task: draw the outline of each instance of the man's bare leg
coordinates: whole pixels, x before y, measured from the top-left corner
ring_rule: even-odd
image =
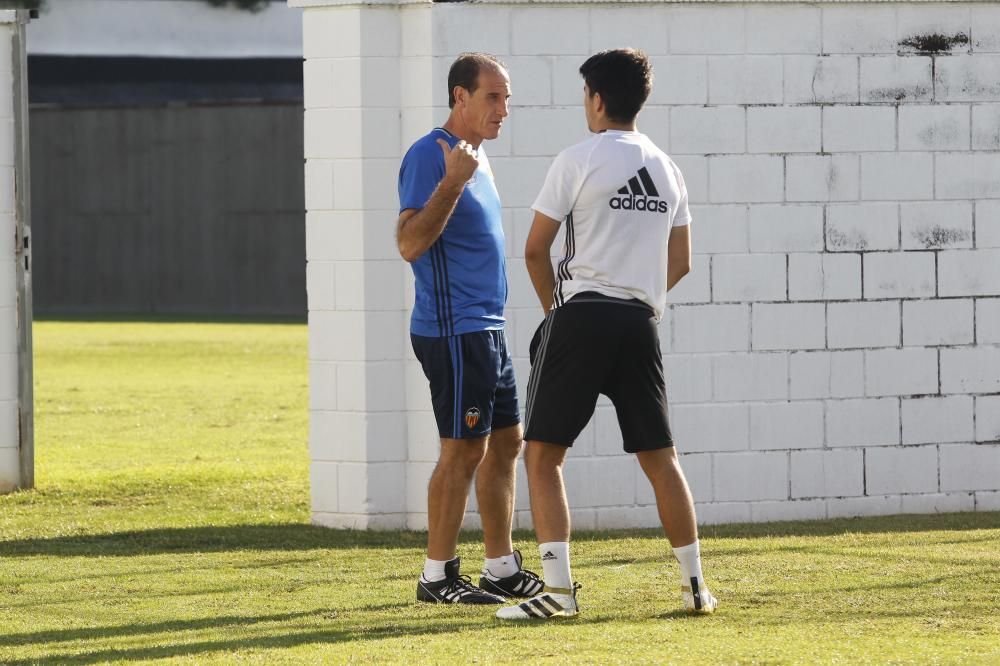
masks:
[[[504,619],[545,618],[556,616],[575,616],[579,613],[572,577],[569,552],[570,516],[562,474],[562,468],[568,447],[537,441],[529,441],[526,446],[525,459],[528,476],[532,513],[544,573],[545,587],[532,601],[503,608],[497,612],[497,617]]]
[[[485,456],[476,473],[476,494],[482,522],[486,558],[499,558],[513,553],[511,533],[515,498],[516,464],[521,448],[521,425],[517,425],[493,431],[488,440]]]
[[[538,441],[529,441],[526,446],[525,458],[534,527],[538,543],[553,542],[568,542],[570,535],[570,516],[562,473],[562,467],[567,451],[567,447]]]
[[[698,539],[694,503],[685,477],[678,461],[675,449],[671,447],[657,450],[638,452],[637,457],[641,467],[652,485],[654,490],[660,520],[666,535],[672,547],[679,548],[693,543]]]
[[[442,438],[440,456],[428,486],[428,558],[435,560],[450,560],[455,558],[459,531],[465,514],[469,490],[477,468],[484,457],[487,445],[486,438],[472,439],[458,439]]]
[[[673,548],[673,552],[679,563],[681,572],[682,597],[688,612],[711,613],[716,609],[717,601],[705,585],[702,571],[694,505],[692,497],[674,448],[661,449],[637,453],[640,465],[653,486],[659,515],[665,533]]]

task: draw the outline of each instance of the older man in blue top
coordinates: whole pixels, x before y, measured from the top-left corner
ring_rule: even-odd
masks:
[[[521,447],[521,427],[514,373],[504,330],[507,284],[500,200],[482,142],[497,137],[508,112],[510,81],[504,65],[492,55],[465,52],[452,64],[448,79],[450,116],[445,124],[416,141],[403,158],[399,175],[400,213],[397,230],[398,251],[414,270],[416,293],[410,328],[413,348],[429,382],[433,406],[441,441],[440,455],[428,488],[428,549],[423,572],[417,584],[417,600],[442,603],[501,604],[505,597],[531,597],[544,587],[538,576],[521,567],[521,554],[513,549],[511,534],[517,457]],[[458,572],[457,541],[473,476],[483,527],[486,557],[478,588]]]

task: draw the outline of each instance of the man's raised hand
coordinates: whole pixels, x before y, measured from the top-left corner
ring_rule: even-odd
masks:
[[[455,184],[463,186],[472,177],[479,165],[478,160],[471,145],[461,139],[452,149],[445,140],[438,138],[437,142],[444,153],[446,173],[444,178],[452,180]]]

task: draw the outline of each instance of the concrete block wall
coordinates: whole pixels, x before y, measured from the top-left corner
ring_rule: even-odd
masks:
[[[14,68],[20,64],[14,57],[14,42],[17,29],[17,11],[0,11],[0,493],[11,491],[21,485],[19,449],[19,387],[17,289],[15,255],[16,212],[15,183],[16,145],[14,116],[15,112]]]
[[[592,51],[626,45],[642,48],[652,57],[657,82],[638,126],[673,156],[685,174],[693,212],[694,268],[670,296],[661,331],[674,432],[702,522],[761,521],[897,513],[1000,508],[1000,86],[1000,6],[974,3],[669,3],[384,3],[364,6],[332,0],[290,0],[304,11],[313,504],[315,522],[328,525],[426,527],[426,485],[439,448],[425,379],[409,348],[407,326],[413,277],[394,251],[397,163],[410,142],[447,118],[446,72],[458,51],[484,49],[505,59],[512,77],[512,111],[501,138],[486,144],[504,206],[510,287],[508,330],[520,385],[528,379],[527,345],[542,316],[522,261],[533,201],[554,154],[586,135],[578,67]],[[613,408],[603,400],[567,462],[567,484],[577,528],[657,525],[652,493],[634,460],[623,454]],[[518,526],[531,525],[523,469],[516,504]],[[476,526],[473,499],[467,525]]]

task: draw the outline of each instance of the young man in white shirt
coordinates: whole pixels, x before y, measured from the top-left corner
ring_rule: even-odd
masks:
[[[592,55],[579,69],[585,81],[584,104],[588,127],[596,135],[559,153],[533,206],[535,216],[525,249],[527,267],[546,316],[531,345],[532,370],[528,386],[525,426],[526,460],[532,512],[545,578],[544,591],[528,601],[501,609],[496,615],[503,619],[541,619],[579,614],[569,557],[570,517],[561,468],[568,449],[591,418],[599,394],[606,394],[615,406],[626,452],[634,453],[654,488],[660,520],[681,567],[683,604],[690,612],[712,613],[717,605],[702,576],[693,500],[676,455],[668,423],[666,391],[657,327],[666,305],[666,294],[690,269],[690,216],[684,179],[673,161],[636,128],[636,117],[651,90],[652,72],[646,56],[638,50],[618,49]],[[550,247],[565,224],[565,250],[555,272],[550,261]]]

